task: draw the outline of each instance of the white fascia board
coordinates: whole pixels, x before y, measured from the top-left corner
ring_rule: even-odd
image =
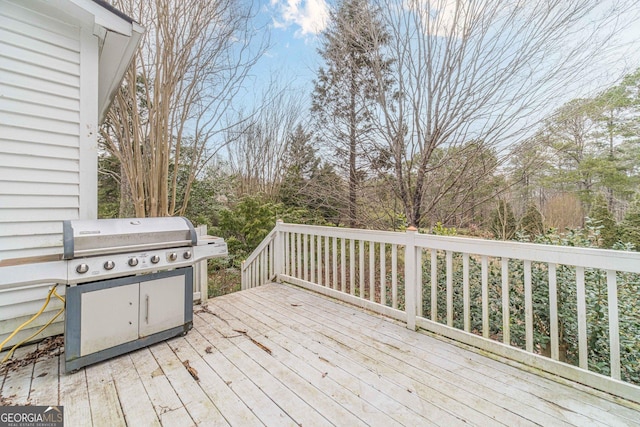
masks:
[[[144,30],[140,25],[132,26],[132,31],[130,36],[125,36],[119,33],[107,31],[103,43],[99,60],[99,89],[98,96],[99,118],[99,123],[102,122],[117,91],[121,84],[122,79],[137,49]]]
[[[69,0],[74,4],[94,16],[95,23],[109,31],[112,31],[127,36],[131,36],[133,31],[132,23],[126,20],[91,0]]]

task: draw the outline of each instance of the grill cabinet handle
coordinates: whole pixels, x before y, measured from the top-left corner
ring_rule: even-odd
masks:
[[[145,301],[145,320],[148,325],[149,321],[148,323],[149,313],[149,296],[147,293]]]

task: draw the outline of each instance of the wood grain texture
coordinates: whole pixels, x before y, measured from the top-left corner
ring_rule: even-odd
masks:
[[[186,335],[67,374],[63,370],[63,357],[38,360],[0,376],[0,396],[14,404],[23,404],[33,400],[44,403],[43,397],[59,390],[59,403],[65,406],[65,416],[69,425],[152,425],[311,426],[334,425],[390,426],[537,425],[572,426],[640,426],[640,412],[637,405],[609,398],[564,380],[556,381],[549,374],[541,375],[477,353],[424,333],[412,332],[401,323],[293,286],[271,284],[208,300],[207,310],[195,309],[194,329]],[[19,356],[27,354],[27,349],[20,349]]]

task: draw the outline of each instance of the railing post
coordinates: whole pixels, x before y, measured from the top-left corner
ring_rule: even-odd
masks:
[[[205,259],[194,264],[193,269],[194,272],[193,277],[193,289],[194,295],[197,291],[200,295],[200,300],[201,304],[206,303],[208,296],[208,277],[207,260]],[[199,225],[196,230],[198,237],[207,235],[207,225]]]
[[[276,233],[274,237],[274,274],[276,282],[280,282],[280,276],[283,272],[284,262],[284,252],[285,248],[284,241],[284,234],[281,230],[283,222],[282,218],[276,221]]]
[[[405,289],[405,310],[407,317],[407,329],[416,330],[416,261],[416,252],[415,237],[417,230],[415,227],[411,226],[407,230],[406,234],[405,255],[405,261],[404,265],[405,273],[405,281],[404,285]]]

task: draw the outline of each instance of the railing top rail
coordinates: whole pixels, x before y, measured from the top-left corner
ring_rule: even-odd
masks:
[[[527,260],[565,265],[627,272],[640,273],[640,253],[634,252],[603,249],[574,247],[507,241],[502,241],[463,237],[439,236],[427,234],[414,233],[414,245],[426,249],[433,249],[521,260]],[[293,224],[279,223],[276,228],[280,231],[313,235],[402,245],[406,244],[406,233],[396,232]]]
[[[282,232],[302,233],[311,235],[360,240],[379,242],[402,245],[406,244],[406,237],[404,233],[385,231],[359,229],[323,226],[314,226],[283,223],[279,223],[278,228]]]
[[[605,249],[586,248],[540,244],[508,241],[500,241],[471,238],[418,234],[414,237],[416,246],[432,249],[443,250],[479,255],[559,264],[573,266],[640,273],[640,253]]]
[[[271,242],[275,237],[275,236],[278,231],[277,227],[270,232],[254,250],[248,258],[244,262],[242,268],[243,270],[247,268],[262,252]]]

